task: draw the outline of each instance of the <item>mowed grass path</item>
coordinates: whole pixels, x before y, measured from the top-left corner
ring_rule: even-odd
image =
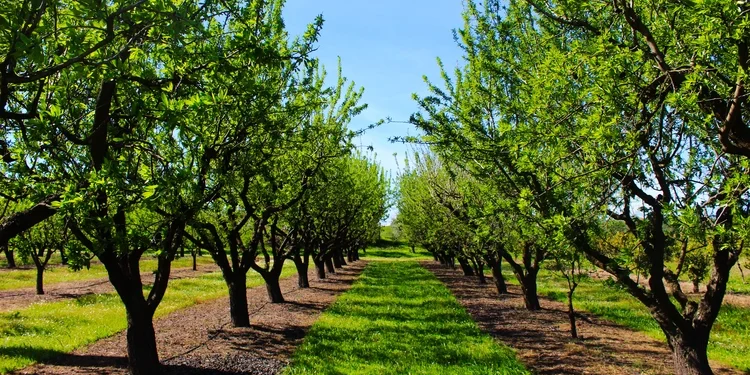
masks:
[[[127,327],[124,307],[118,296],[114,292],[109,294],[89,295],[67,301],[36,304],[24,309],[7,313],[0,313],[0,375],[71,351],[122,331]],[[164,298],[156,312],[156,317],[163,316],[180,309],[228,295],[226,285],[219,271],[194,278],[188,278],[171,281]],[[248,289],[265,284],[259,274],[252,271],[248,273],[247,283]],[[283,269],[282,278],[296,274],[296,268],[289,261]],[[200,324],[200,321],[187,324],[189,330],[189,324]]]
[[[363,274],[350,291],[341,296],[318,320],[307,335],[302,346],[296,351],[291,366],[285,370],[284,375],[320,374],[529,374],[511,349],[496,342],[489,336],[481,332],[471,318],[446,287],[429,272],[413,261],[374,261],[368,265]],[[368,255],[376,255],[374,249],[368,249]],[[392,258],[395,254],[389,254],[384,258]],[[404,249],[392,249],[402,253]]]

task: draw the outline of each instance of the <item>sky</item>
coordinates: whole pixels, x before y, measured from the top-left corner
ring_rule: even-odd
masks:
[[[408,150],[408,145],[389,143],[389,137],[418,134],[412,126],[397,121],[407,121],[418,108],[411,95],[415,93],[421,95],[427,94],[427,87],[423,80],[425,75],[436,83],[441,82],[436,58],[440,57],[448,70],[461,64],[461,51],[453,39],[453,30],[462,26],[463,0],[387,0],[377,1],[355,0],[288,0],[284,12],[286,26],[291,35],[300,35],[319,13],[325,20],[316,55],[327,68],[329,79],[334,80],[337,67],[337,58],[341,57],[344,76],[366,89],[362,101],[369,107],[351,122],[351,129],[361,129],[382,119],[391,118],[395,123],[385,124],[364,134],[358,141],[363,147],[372,146],[381,165],[395,178]],[[392,209],[386,222],[393,218],[396,209]]]

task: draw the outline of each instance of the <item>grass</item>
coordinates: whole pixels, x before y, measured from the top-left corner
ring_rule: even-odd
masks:
[[[45,303],[37,304],[14,312],[0,313],[0,375],[71,351],[122,331],[126,328],[125,309],[116,293],[109,294],[89,295],[63,302]],[[171,281],[165,296],[156,312],[156,317],[163,316],[180,309],[199,303],[222,297],[227,295],[226,285],[219,271],[197,277]],[[263,285],[263,281],[258,273],[248,272],[248,288]],[[285,264],[281,277],[287,277],[296,273],[295,267]]]
[[[64,282],[68,282],[85,281],[99,279],[106,279],[108,276],[103,264],[95,263],[89,269],[85,269],[78,271],[74,271],[67,267],[63,266],[58,266],[50,267],[45,271],[44,278],[44,285],[48,286]],[[34,287],[36,282],[36,271],[33,267],[30,269],[20,269],[4,270],[0,271],[0,290],[7,290]],[[152,257],[145,257],[141,260],[140,265],[142,272],[154,272],[157,268],[157,259]],[[184,257],[173,260],[172,269],[185,268],[192,267],[192,257]],[[211,257],[206,256],[196,258],[199,265],[213,264]]]
[[[727,286],[728,291],[741,294],[750,295],[750,270],[745,269],[743,268],[744,274],[745,272],[746,281],[743,281],[741,274],[736,266],[731,269],[730,276]],[[744,259],[741,260],[744,261]]]
[[[410,261],[429,260],[433,259],[432,254],[421,248],[416,248],[414,253],[412,253],[411,249],[408,245],[397,242],[384,240],[380,240],[376,245],[367,249],[365,253],[361,252],[360,255],[363,260],[396,261]]]
[[[575,293],[574,302],[578,310],[583,310],[605,319],[644,333],[653,338],[665,341],[664,335],[650,314],[647,308],[624,290],[616,286],[610,286],[601,281],[590,279],[584,279]],[[726,364],[744,371],[750,371],[750,309],[725,304],[722,308],[712,331],[708,350],[709,358]],[[567,284],[563,278],[551,272],[544,271],[539,274],[538,282],[539,294],[561,302],[566,302]],[[507,278],[510,283],[515,283],[514,279]]]
[[[340,297],[321,317],[310,330],[302,345],[296,352],[290,367],[285,370],[284,375],[321,374],[383,374],[529,374],[510,348],[503,346],[481,332],[471,318],[446,287],[429,272],[414,262],[379,261],[370,263],[352,289]],[[399,248],[382,251],[390,253],[404,253]],[[375,253],[374,249],[368,249],[368,255]]]

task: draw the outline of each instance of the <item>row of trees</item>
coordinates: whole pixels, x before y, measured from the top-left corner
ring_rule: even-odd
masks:
[[[132,374],[156,374],[160,370],[152,318],[166,291],[173,258],[185,244],[209,252],[220,268],[229,291],[233,325],[249,326],[245,278],[250,268],[263,275],[271,302],[283,302],[278,280],[284,263],[290,258],[298,268],[301,287],[306,287],[309,259],[313,259],[320,277],[348,261],[356,260],[360,249],[372,238],[386,209],[388,185],[384,171],[353,147],[349,121],[366,107],[359,102],[363,91],[345,80],[339,67],[337,84],[327,88],[325,71],[312,56],[324,20],[319,16],[300,37],[290,37],[284,27],[281,0],[223,1],[177,1],[116,0],[109,2],[28,0],[3,2],[0,11],[0,144],[3,198],[11,207],[0,224],[0,244],[24,250],[43,268],[53,251],[64,248],[70,261],[78,266],[94,257],[103,264],[126,310],[129,369]],[[159,263],[150,287],[142,280],[139,265],[144,254],[156,254]]]
[[[501,258],[511,264],[530,310],[539,309],[535,278],[542,264],[551,260],[570,277],[582,258],[608,272],[648,309],[664,333],[673,352],[676,374],[712,374],[705,350],[726,291],[730,271],[738,261],[748,237],[749,135],[746,84],[749,62],[750,25],[746,3],[717,1],[680,2],[491,0],[466,4],[464,27],[455,33],[464,54],[465,64],[452,72],[443,68],[442,85],[428,83],[431,95],[416,98],[422,110],[410,119],[425,135],[408,141],[430,144],[431,153],[419,157],[401,176],[400,220],[413,241],[423,244],[444,262],[458,261],[465,268],[495,267]],[[701,251],[710,274],[706,290],[697,298],[682,291],[679,280],[691,267],[697,270]],[[571,278],[571,295],[577,281]]]

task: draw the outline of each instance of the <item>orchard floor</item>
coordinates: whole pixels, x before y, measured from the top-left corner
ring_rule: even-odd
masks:
[[[154,322],[160,358],[165,365],[165,374],[219,374],[223,375],[246,374],[274,374],[284,367],[295,348],[323,310],[334,301],[337,296],[349,288],[365,267],[366,262],[362,261],[347,266],[324,280],[316,280],[313,269],[310,273],[311,288],[301,289],[297,287],[297,277],[292,277],[281,280],[281,286],[286,302],[281,304],[268,304],[265,286],[248,289],[247,293],[252,327],[242,329],[230,327],[228,298],[222,298],[174,312]],[[51,360],[14,372],[18,374],[126,374],[126,353],[125,334],[121,333],[68,354],[62,354]]]
[[[564,304],[541,298],[543,310],[536,312],[526,311],[520,290],[517,286],[509,285],[510,294],[499,296],[490,277],[487,285],[479,285],[476,278],[463,276],[459,270],[446,269],[435,262],[425,261],[421,264],[433,273],[448,287],[483,330],[502,342],[516,349],[520,359],[537,374],[599,374],[603,375],[618,374],[647,374],[662,375],[673,374],[672,357],[666,343],[655,340],[643,334],[586,314],[578,322],[578,329],[582,339],[575,340],[570,337],[567,310]],[[711,363],[716,374],[740,375],[745,373],[716,363]]]
[[[89,295],[109,293],[113,293],[114,289],[110,281],[106,278],[93,279],[68,282],[56,283],[44,286],[45,295],[37,295],[34,287],[5,290],[0,290],[0,312],[10,311],[25,308],[36,303],[42,303],[73,299]],[[202,264],[197,266],[196,272],[189,268],[183,268],[173,269],[170,274],[170,280],[197,277],[203,274],[219,271],[218,267],[212,264]],[[140,275],[145,282],[153,281],[153,277],[151,273],[144,272]],[[35,270],[30,270],[27,272],[35,272]]]

